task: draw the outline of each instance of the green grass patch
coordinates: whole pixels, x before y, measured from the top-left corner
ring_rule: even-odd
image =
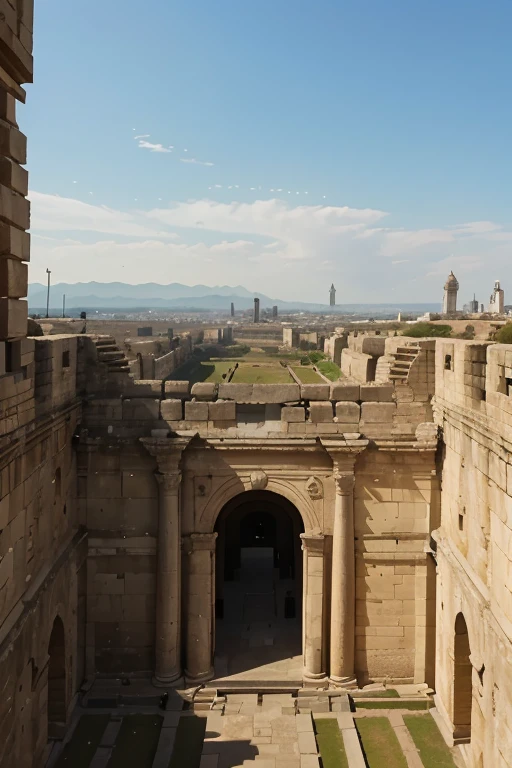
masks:
[[[136,714],[123,717],[120,729],[114,746],[106,768],[152,768],[160,734],[163,718],[159,715]]]
[[[333,362],[326,360],[318,362],[317,367],[323,375],[332,381],[338,380],[341,376],[341,369]]]
[[[169,764],[169,768],[199,768],[202,754],[203,742],[205,736],[206,722],[206,718],[199,717],[195,715],[189,716],[181,716],[177,729],[173,752]]]
[[[228,371],[237,363],[231,360],[229,361],[214,360],[207,362],[203,362],[202,365],[210,369],[213,364],[213,371],[210,371],[208,375],[205,379],[200,379],[203,381],[215,383],[221,383],[227,380]]]
[[[356,709],[388,709],[421,710],[427,710],[431,708],[432,704],[430,700],[419,700],[409,701],[401,699],[394,699],[378,701],[373,701],[354,699]]]
[[[322,760],[323,768],[348,768],[348,762],[345,751],[341,732],[336,719],[324,719],[320,718],[315,721],[316,740]]]
[[[292,369],[302,383],[307,384],[312,383],[316,384],[319,383],[323,383],[323,381],[319,375],[310,367],[302,366],[294,366]]]
[[[65,746],[56,763],[55,768],[88,768],[100,743],[102,737],[106,727],[110,719],[110,715],[82,715],[73,732],[71,739]]]
[[[399,696],[398,692],[394,689],[386,689],[379,691],[364,691],[360,692],[352,698],[356,701],[361,698],[398,698]]]
[[[420,754],[421,759],[425,768],[455,768],[455,764],[450,750],[446,744],[435,722],[431,716],[410,716],[404,715],[404,721]]]
[[[236,371],[231,383],[268,384],[294,383],[287,369],[278,364],[274,365],[254,365],[241,363]]]
[[[380,768],[384,765],[388,768],[407,768],[407,762],[397,738],[387,717],[369,717],[367,718],[356,718],[355,723],[358,731],[369,768]]]

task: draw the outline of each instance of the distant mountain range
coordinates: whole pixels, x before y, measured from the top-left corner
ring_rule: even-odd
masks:
[[[430,311],[439,311],[440,304],[344,304],[331,308],[325,304],[297,302],[289,302],[271,298],[263,294],[250,292],[242,286],[208,286],[202,285],[188,286],[178,283],[164,285],[153,283],[134,285],[117,282],[109,283],[90,282],[77,284],[59,283],[50,287],[50,308],[62,307],[62,296],[66,295],[66,309],[71,310],[86,310],[90,309],[119,310],[171,309],[184,310],[229,310],[231,301],[235,304],[235,310],[244,310],[252,308],[255,296],[259,298],[262,309],[276,305],[283,311],[338,312],[387,314],[400,311],[419,313]],[[46,307],[47,295],[47,286],[37,283],[31,283],[28,289],[28,299],[30,312],[35,312]]]

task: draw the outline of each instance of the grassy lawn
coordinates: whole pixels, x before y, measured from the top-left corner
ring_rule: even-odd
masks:
[[[103,734],[110,719],[110,715],[82,715],[74,731],[70,742],[65,746],[56,763],[55,768],[88,768],[100,743]]]
[[[356,718],[355,721],[369,768],[380,768],[384,765],[388,768],[407,768],[407,762],[388,718],[382,717],[369,717],[367,718]]]
[[[106,768],[152,768],[153,762],[157,747],[163,718],[158,715],[137,714],[124,716],[121,727],[109,760]]]
[[[333,719],[323,719],[319,718],[315,723],[316,739],[318,747],[322,760],[322,764],[323,768],[348,768],[348,762],[344,748],[342,736],[337,720]]]
[[[456,768],[450,751],[437,727],[436,723],[430,715],[424,716],[410,716],[404,715],[404,721],[420,754],[421,759],[425,768]]]
[[[354,697],[356,701],[360,698],[399,698],[398,692],[394,689],[386,689],[379,691],[365,691],[358,693],[357,697]]]
[[[338,380],[341,376],[341,371],[339,367],[334,363],[327,360],[323,360],[318,362],[317,366],[321,373],[325,376],[332,381]]]
[[[213,364],[214,368],[205,379],[201,379],[204,381],[216,383],[221,383],[224,381],[223,374],[227,375],[228,371],[236,364],[231,360],[227,361],[219,360],[214,360],[201,364],[209,370]]]
[[[200,764],[206,725],[206,718],[204,718],[193,715],[180,718],[177,730],[172,756],[168,768],[199,768]]]
[[[324,383],[320,376],[314,371],[312,367],[304,366],[293,366],[292,369],[293,371],[304,384],[315,383]]]
[[[376,702],[372,701],[360,700],[356,698],[354,701],[357,709],[392,709],[425,710],[430,709],[433,705],[430,700],[414,700],[408,701],[401,699],[396,700],[396,699],[391,700],[389,699]]]
[[[287,369],[278,364],[272,365],[256,364],[252,365],[244,362],[240,364],[232,379],[232,383],[266,384],[294,383]]]

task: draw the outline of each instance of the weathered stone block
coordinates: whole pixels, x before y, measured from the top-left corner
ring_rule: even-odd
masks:
[[[234,400],[241,403],[248,403],[253,402],[252,399],[253,385],[249,384],[219,383],[218,397],[222,399]]]
[[[396,412],[396,404],[392,403],[381,403],[367,402],[362,404],[361,411],[361,417],[364,422],[374,422],[378,423],[391,422]]]
[[[377,402],[393,402],[394,386],[391,384],[382,384],[378,385],[360,384],[360,401]]]
[[[305,422],[305,407],[300,407],[286,406],[281,409],[281,421],[289,423],[300,423]]]
[[[122,416],[123,420],[158,420],[160,415],[160,401],[156,399],[145,398],[127,399],[122,400]]]
[[[21,298],[27,296],[28,282],[28,269],[27,265],[18,259],[0,258],[0,296],[12,298]]]
[[[208,421],[208,412],[209,404],[205,402],[192,401],[185,402],[185,420],[192,422],[196,421],[199,422],[204,422]]]
[[[185,397],[188,396],[190,389],[190,382],[186,381],[166,381],[164,386],[165,396],[167,398]]]
[[[300,391],[301,399],[319,401],[330,399],[330,385],[326,383],[324,384],[302,384],[300,387]]]
[[[0,298],[0,338],[5,339],[26,336],[27,330],[28,306],[26,300],[6,298]]]
[[[348,424],[358,424],[360,417],[360,406],[354,402],[338,402],[335,407],[336,417],[339,423]]]
[[[265,404],[280,403],[284,403],[296,401],[300,400],[300,390],[299,385],[295,384],[253,384],[252,402]]]
[[[350,384],[339,382],[334,382],[331,386],[330,395],[330,399],[336,401],[358,401],[360,398],[360,385]]]
[[[217,392],[218,384],[214,383],[206,382],[198,382],[193,385],[191,391],[191,395],[198,400],[212,400],[216,396]]]
[[[177,399],[166,399],[161,402],[160,407],[161,411],[161,415],[164,420],[171,420],[180,421],[183,417],[183,404],[181,400]]]
[[[14,190],[24,196],[28,194],[28,171],[16,162],[6,157],[0,156],[0,183]]]
[[[333,422],[333,407],[331,401],[327,402],[310,402],[309,411],[309,420],[314,423],[329,422]]]
[[[231,421],[236,419],[236,403],[232,401],[216,400],[218,401],[208,403],[208,410],[209,420],[214,421]]]

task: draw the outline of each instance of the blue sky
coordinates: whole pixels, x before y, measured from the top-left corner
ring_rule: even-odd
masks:
[[[512,242],[510,132],[512,113],[509,82],[512,60],[509,38],[512,8],[509,1],[425,0],[272,0],[148,0],[143,4],[129,0],[38,0],[35,21],[35,78],[18,118],[29,139],[29,165],[33,205],[33,249],[31,281],[42,280],[47,265],[60,281],[108,280],[238,284],[286,299],[323,300],[332,281],[338,286],[338,301],[439,301],[445,276],[453,267],[465,300],[475,291],[483,302],[498,277],[505,286]]]

